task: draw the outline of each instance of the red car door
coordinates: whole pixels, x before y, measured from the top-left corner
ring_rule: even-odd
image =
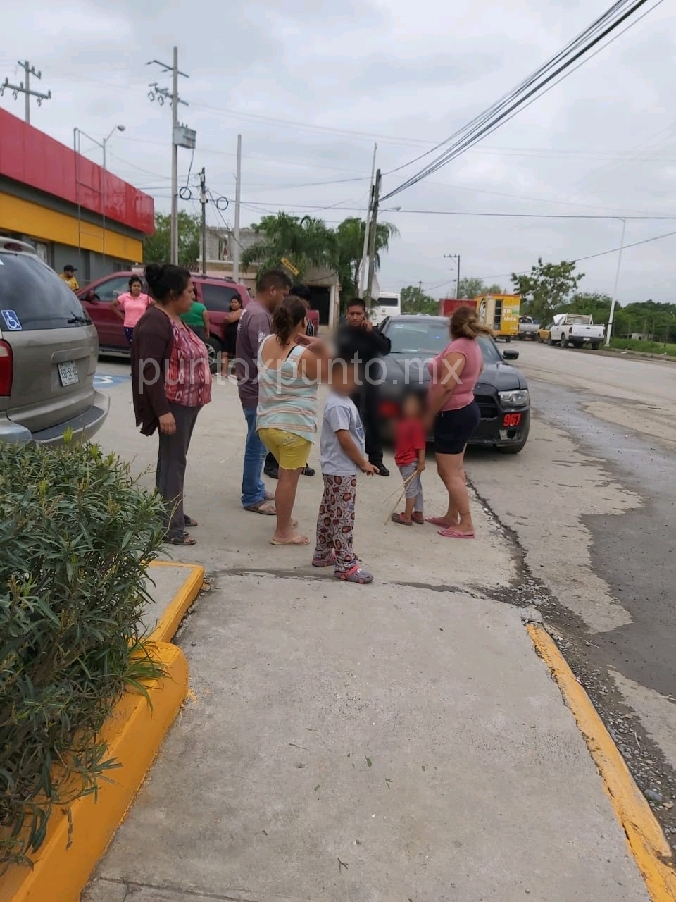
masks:
[[[113,276],[95,286],[91,291],[87,292],[82,300],[83,306],[95,325],[98,333],[100,347],[127,350],[129,346],[124,333],[123,322],[111,305],[112,300],[128,290],[129,276]]]

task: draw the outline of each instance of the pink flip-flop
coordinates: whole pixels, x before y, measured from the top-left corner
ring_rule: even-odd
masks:
[[[459,539],[475,539],[475,532],[467,533],[459,532],[456,528],[452,527],[444,529],[438,531],[438,534],[443,537]]]
[[[432,524],[432,525],[444,528],[444,529],[449,528],[445,521],[443,517],[428,517],[430,518],[425,518],[425,522]]]

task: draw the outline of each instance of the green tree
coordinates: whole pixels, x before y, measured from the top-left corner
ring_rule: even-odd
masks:
[[[201,227],[200,218],[185,211],[178,211],[178,264],[189,268],[196,266],[200,258],[200,241]],[[144,263],[167,263],[170,259],[170,215],[155,213],[155,232],[144,240]]]
[[[612,303],[612,298],[608,295],[596,292],[588,293],[575,293],[567,304],[562,308],[561,312],[581,313],[592,316],[595,323],[604,324],[608,322]]]
[[[337,253],[336,268],[340,278],[344,301],[358,296],[361,273],[365,226],[365,221],[357,217],[349,217],[340,223],[335,232],[337,241]],[[399,235],[397,228],[391,223],[379,222],[376,229],[375,251],[376,249],[375,265],[376,271],[381,267],[381,254],[389,249],[390,240]]]
[[[429,314],[434,315],[438,313],[439,309],[439,302],[430,296],[425,294],[419,286],[414,286],[410,285],[401,289],[401,304],[403,313],[420,314]]]
[[[316,267],[327,267],[333,269],[337,268],[337,245],[336,234],[322,220],[308,216],[300,218],[282,212],[264,217],[252,227],[261,240],[243,252],[241,263],[246,268],[255,263],[262,269],[283,267],[282,260],[284,258],[291,262],[299,272],[299,278],[303,278],[309,268]]]
[[[532,266],[530,275],[520,275],[513,273],[511,278],[515,289],[525,302],[522,311],[542,322],[549,322],[553,314],[564,307],[584,276],[583,273],[575,273],[576,265],[574,261],[563,261],[559,264],[544,263],[540,256],[537,266]]]
[[[463,299],[471,299],[485,295],[492,294],[500,295],[505,293],[498,284],[486,285],[482,279],[474,277],[461,279],[457,293],[457,297]]]

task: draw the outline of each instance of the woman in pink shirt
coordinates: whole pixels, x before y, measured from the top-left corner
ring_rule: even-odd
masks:
[[[123,320],[125,335],[130,345],[132,340],[133,330],[140,319],[152,303],[152,299],[147,294],[143,293],[143,284],[140,276],[132,276],[129,282],[129,291],[112,300],[111,306],[119,318]]]
[[[476,309],[460,306],[453,315],[450,324],[451,341],[444,351],[430,362],[431,380],[428,398],[428,417],[434,424],[434,441],[438,472],[448,492],[449,500],[447,513],[442,517],[429,518],[429,522],[440,527],[439,534],[451,538],[474,538],[475,533],[470,510],[464,467],[464,456],[467,442],[478,426],[481,418],[479,408],[474,398],[474,388],[483,368],[482,351],[476,339],[480,335],[491,335],[491,330],[479,323]]]

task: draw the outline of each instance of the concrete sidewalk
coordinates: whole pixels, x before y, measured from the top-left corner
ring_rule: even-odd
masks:
[[[198,423],[192,461],[209,460],[211,469],[194,466],[188,483],[189,511],[200,520],[199,545],[180,558],[206,562],[212,590],[201,598],[176,639],[189,659],[194,696],[172,729],[149,778],[86,893],[86,902],[202,902],[206,899],[246,902],[436,902],[648,900],[647,893],[585,744],[545,664],[536,656],[517,607],[487,597],[507,593],[516,572],[510,545],[479,510],[477,542],[442,541],[432,528],[382,527],[395,480],[364,480],[360,483],[358,549],[379,580],[369,588],[339,584],[328,573],[311,569],[306,550],[270,548],[271,521],[237,510],[242,416],[225,385]],[[124,395],[114,390],[112,414],[101,441],[144,464],[156,448],[133,435]],[[320,481],[307,479],[300,487],[298,510],[302,526],[309,529],[316,513]],[[432,497],[435,477],[431,470],[424,483]],[[436,493],[429,512],[439,513],[442,498]],[[221,455],[229,466],[215,470]]]

